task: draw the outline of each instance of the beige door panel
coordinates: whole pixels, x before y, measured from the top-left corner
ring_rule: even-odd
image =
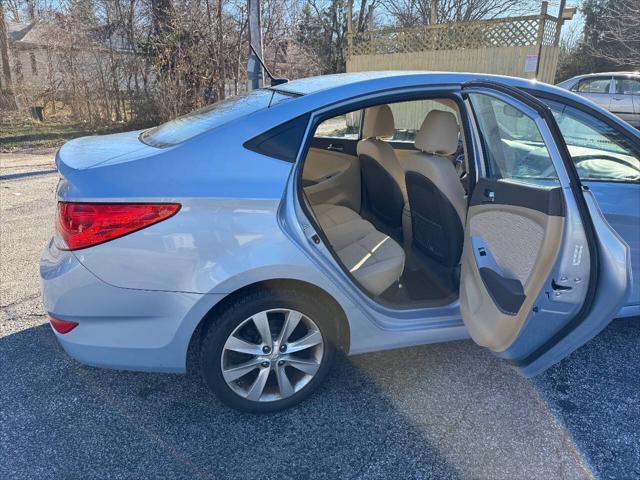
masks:
[[[302,176],[304,180],[316,182],[316,184],[305,187],[305,192],[311,204],[314,205],[326,203],[346,206],[358,212],[360,208],[361,195],[360,188],[360,170],[358,158],[344,153],[315,148],[311,148],[308,153],[305,162]]]
[[[468,210],[465,241],[462,257],[461,286],[461,308],[463,318],[474,320],[471,322],[465,321],[466,327],[475,342],[494,351],[503,351],[513,343],[522,329],[537,297],[551,273],[561,248],[565,217],[553,216],[528,208],[518,206],[489,204],[473,206]],[[499,310],[482,280],[470,239],[478,236],[487,246],[497,263],[507,277],[519,280],[523,286],[525,299],[516,315],[510,315]]]
[[[326,177],[339,172],[345,171],[350,165],[354,157],[343,153],[317,148],[310,148],[304,165],[303,176],[304,180],[320,181]]]

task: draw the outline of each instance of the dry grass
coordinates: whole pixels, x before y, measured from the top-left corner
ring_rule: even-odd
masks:
[[[88,135],[103,134],[134,129],[127,124],[117,123],[101,126],[93,126],[62,119],[47,120],[40,122],[18,114],[7,114],[3,112],[0,116],[0,152],[28,151],[52,148],[57,148],[70,139]]]

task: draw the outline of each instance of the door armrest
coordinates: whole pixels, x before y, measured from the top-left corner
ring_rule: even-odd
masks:
[[[505,314],[516,315],[526,298],[522,284],[519,280],[504,277],[499,273],[488,267],[481,267],[479,270],[482,280],[486,288],[499,310]]]

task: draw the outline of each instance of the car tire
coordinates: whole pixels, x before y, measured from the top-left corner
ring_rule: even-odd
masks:
[[[202,374],[208,386],[223,403],[237,410],[253,413],[270,413],[288,408],[302,401],[314,392],[328,374],[335,357],[337,340],[336,313],[322,299],[303,290],[282,288],[278,289],[260,288],[234,298],[214,315],[203,336],[200,351],[200,361]]]

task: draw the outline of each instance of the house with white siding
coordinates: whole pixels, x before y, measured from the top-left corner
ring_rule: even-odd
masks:
[[[120,48],[108,47],[98,42],[90,36],[90,32],[78,32],[71,28],[66,28],[63,22],[10,23],[6,24],[10,81],[6,79],[6,69],[0,69],[0,84],[6,89],[6,85],[13,85],[13,93],[18,106],[23,108],[32,106],[49,104],[54,105],[58,101],[66,102],[69,97],[78,98],[79,94],[100,91],[108,91],[122,87],[120,75],[114,75],[116,69],[122,69],[130,53]]]

